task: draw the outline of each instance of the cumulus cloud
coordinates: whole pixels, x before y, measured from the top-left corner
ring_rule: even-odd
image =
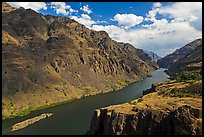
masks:
[[[97,31],[101,31],[102,30],[106,31],[110,36],[111,34],[111,37],[113,37],[117,35],[122,35],[120,34],[125,33],[125,30],[117,26],[113,25],[101,26],[103,25],[93,25],[92,28],[93,29]]]
[[[81,14],[81,17],[88,20],[91,20],[91,17],[89,15],[85,14]]]
[[[96,22],[92,20],[90,16],[86,14],[81,14],[81,17],[73,16],[69,17],[72,19],[73,19],[82,24],[89,28],[94,24],[96,24]]]
[[[51,2],[50,4],[52,9],[53,8],[56,12],[58,14],[60,14],[67,15],[73,12],[79,12],[76,10],[72,9],[70,5],[68,5],[64,2]]]
[[[146,15],[145,21],[149,21],[153,22],[157,20],[156,17],[157,13],[158,15],[159,9],[160,8],[153,8],[152,10],[148,11],[148,13]]]
[[[16,8],[22,7],[26,9],[31,9],[37,11],[37,12],[42,9],[45,10],[47,10],[47,7],[45,2],[6,2],[9,4],[14,7],[18,7]]]
[[[188,43],[189,42],[194,40],[194,39],[202,36],[202,33],[198,31],[193,27],[191,26],[186,22],[177,22],[171,23],[163,19],[162,21],[158,21],[153,24],[155,25],[152,25],[138,29],[133,29],[128,31],[124,29],[117,26],[111,25],[105,26],[97,25],[93,25],[92,29],[97,30],[104,30],[108,33],[111,38],[117,41],[130,43],[137,48],[141,48],[146,50],[153,51],[159,55],[164,56],[170,53],[177,48],[181,47]]]
[[[79,9],[81,10],[88,14],[92,13],[92,10],[88,8],[90,7],[88,5],[84,5],[84,6]]]
[[[144,18],[142,16],[138,16],[134,14],[117,14],[114,16],[114,20],[118,22],[118,25],[120,25],[126,29],[127,29],[136,25],[140,24],[143,20]]]
[[[153,4],[153,8],[157,8],[161,7],[162,4],[159,2],[157,2]]]
[[[148,11],[144,17],[133,14],[117,14],[110,19],[110,24],[113,21],[117,21],[118,25],[111,25],[105,21],[95,21],[88,15],[93,12],[89,9],[88,5],[85,5],[79,9],[85,12],[79,16],[69,16],[73,19],[91,29],[98,30],[103,30],[107,32],[111,38],[117,41],[130,43],[137,48],[141,48],[147,50],[152,51],[163,57],[168,54],[173,52],[175,49],[179,48],[192,41],[198,38],[202,37],[202,2],[175,2],[177,3],[165,4],[157,3],[153,3],[152,8]],[[53,9],[55,9],[56,13],[59,14],[67,15],[73,12],[77,12],[77,10],[72,9],[70,6],[63,2],[58,2],[50,4]],[[12,3],[16,5],[15,7],[19,7],[21,6],[25,8],[31,8],[37,11],[41,9],[47,9],[46,3],[40,2],[9,2],[9,4]],[[139,24],[141,26],[136,28],[132,26],[138,25]],[[104,25],[100,25],[101,22]]]
[[[146,23],[142,24],[140,28],[126,29],[122,28],[118,26],[110,25],[105,26],[99,25],[93,25],[92,29],[97,30],[105,30],[109,35],[113,39],[117,41],[130,43],[137,48],[141,48],[147,50],[152,51],[163,57],[164,56],[171,53],[175,50],[196,39],[202,37],[202,32],[198,26],[200,25],[202,29],[202,24],[198,21],[203,19],[201,18],[202,12],[197,12],[200,11],[199,4],[196,4],[197,8],[190,9],[191,7],[185,4],[178,3],[174,3],[167,6],[163,6],[159,4],[153,4],[153,8],[147,12],[145,20],[151,21],[151,23]],[[166,17],[167,15],[173,17],[169,21]],[[181,4],[179,10],[176,11],[178,4]],[[157,19],[157,14],[164,15]],[[186,13],[183,12],[179,13],[176,13],[183,9]],[[194,6],[194,2],[188,5]],[[193,23],[199,23],[197,24],[191,24]],[[186,14],[187,12],[188,16]]]
[[[178,2],[170,5],[164,6],[160,8],[159,13],[164,15],[168,15],[176,19],[178,18],[190,23],[190,25],[197,29],[198,30],[202,31],[202,2]]]

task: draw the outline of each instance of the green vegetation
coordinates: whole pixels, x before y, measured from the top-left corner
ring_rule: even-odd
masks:
[[[70,99],[66,101],[54,103],[52,104],[48,104],[38,107],[32,107],[22,110],[18,111],[14,111],[10,116],[7,116],[2,114],[2,120],[16,117],[21,117],[27,115],[32,111],[39,110],[52,107],[63,104],[65,104],[72,101],[76,99],[77,98],[72,98],[74,99]]]
[[[121,85],[125,87],[131,84],[131,82],[127,81],[126,81]]]
[[[184,97],[199,97],[200,95],[200,94],[193,92],[186,92],[181,89],[180,89],[174,88],[176,89],[162,91],[157,94],[171,97],[181,97],[179,98]]]
[[[176,78],[177,81],[181,82],[189,80],[201,80],[202,78],[201,74],[196,72],[188,73],[190,72],[181,72]]]

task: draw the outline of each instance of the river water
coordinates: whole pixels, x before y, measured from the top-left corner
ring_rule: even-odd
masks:
[[[138,98],[142,96],[143,90],[150,88],[152,84],[162,81],[167,81],[169,77],[162,68],[152,72],[152,77],[148,77],[138,82],[130,84],[129,86],[117,91],[105,93],[87,97],[73,101],[69,103],[37,111],[32,112],[27,116],[10,119],[4,120],[2,122],[2,134],[4,135],[8,134],[19,135],[29,135],[33,134],[38,135],[78,135],[85,134],[89,128],[90,122],[95,109],[106,107],[112,105],[124,103]],[[43,113],[53,113],[53,116],[39,121],[23,129],[17,131],[11,132],[11,126],[16,123],[42,114]]]

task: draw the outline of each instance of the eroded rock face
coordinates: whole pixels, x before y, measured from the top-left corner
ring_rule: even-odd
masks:
[[[150,89],[145,91],[143,97],[128,103],[120,104],[107,107],[95,110],[94,114],[91,121],[89,130],[86,134],[95,135],[202,135],[202,97],[201,81],[195,81],[190,84],[187,82],[178,82],[174,81],[160,82],[154,85]],[[179,89],[180,94],[173,92],[171,93],[172,89]],[[188,93],[192,95],[187,97],[184,95]]]
[[[38,107],[46,104],[50,104],[84,96],[94,95],[100,93],[115,90],[124,87],[128,81],[128,83],[137,81],[147,76],[148,73],[158,68],[158,66],[146,58],[146,54],[130,45],[130,44],[113,41],[105,31],[94,31],[89,29],[75,21],[66,17],[58,17],[40,14],[30,9],[18,8],[17,9],[2,13],[2,81],[4,81],[2,85],[3,95],[2,99],[3,105],[3,114],[8,116],[29,107]]]
[[[202,116],[202,110],[200,109],[196,109],[188,105],[184,105],[182,106],[177,108],[169,112],[167,111],[159,110],[145,109],[141,110],[136,107],[133,108],[134,113],[125,113],[115,112],[114,110],[110,109],[104,109],[96,110],[91,122],[91,126],[89,131],[88,134],[93,135],[97,134],[110,135],[201,135],[202,133],[202,121],[198,120],[203,117]]]

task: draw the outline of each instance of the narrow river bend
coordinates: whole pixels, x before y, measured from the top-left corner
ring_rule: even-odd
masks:
[[[152,72],[152,77],[148,77],[141,81],[132,84],[120,90],[114,92],[110,92],[93,96],[86,97],[78,100],[73,101],[69,103],[38,111],[32,112],[27,116],[4,120],[2,122],[2,135],[10,134],[17,135],[17,134],[24,135],[28,135],[32,134],[39,135],[52,135],[56,134],[61,135],[76,135],[85,134],[89,127],[91,119],[95,109],[117,104],[125,103],[138,98],[142,96],[143,90],[150,88],[152,84],[162,81],[167,81],[169,77],[164,71],[162,68]],[[43,113],[53,113],[53,116],[42,120],[36,123],[25,128],[17,131],[11,132],[11,126],[16,123],[41,114]]]

